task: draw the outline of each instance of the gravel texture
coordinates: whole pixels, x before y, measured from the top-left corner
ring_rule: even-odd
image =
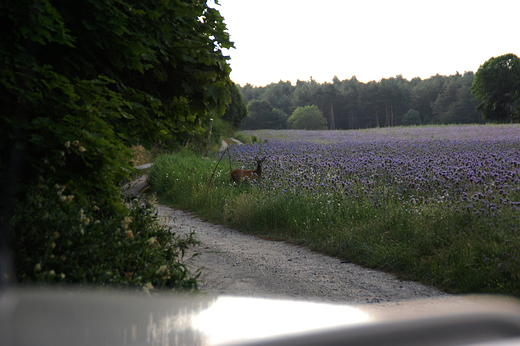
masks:
[[[202,267],[200,289],[211,294],[219,294],[307,300],[358,304],[363,303],[390,302],[448,295],[436,289],[414,282],[400,281],[393,275],[366,268],[350,263],[345,263],[336,258],[316,253],[303,247],[244,234],[224,226],[209,223],[192,214],[159,205],[157,211],[161,221],[177,235],[181,236],[195,231],[195,238],[202,243],[192,250],[200,254],[189,261],[189,266],[194,270]],[[133,189],[136,194],[146,186],[146,175],[133,183]]]

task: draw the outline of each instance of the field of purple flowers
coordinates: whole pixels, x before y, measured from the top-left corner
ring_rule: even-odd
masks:
[[[301,141],[324,144],[331,143],[338,143],[346,141],[361,142],[402,139],[403,140],[445,140],[484,139],[489,140],[512,139],[520,139],[520,124],[496,124],[494,125],[457,125],[423,126],[373,128],[357,130],[339,130],[335,131],[323,130],[314,131],[302,130],[254,130],[242,131],[249,136],[254,135],[264,140],[279,142],[296,142]]]
[[[393,200],[398,200],[412,212],[420,212],[422,206],[430,204],[442,204],[456,211],[466,210],[476,214],[496,214],[505,209],[520,210],[520,127],[515,125],[473,126],[414,127],[375,129],[363,131],[322,131],[276,130],[248,131],[262,139],[268,139],[268,143],[235,147],[231,151],[232,160],[242,166],[250,166],[256,156],[266,156],[269,160],[264,164],[263,177],[258,183],[265,190],[278,194],[288,192],[309,191],[313,194],[342,194],[355,197],[363,195],[377,205]]]

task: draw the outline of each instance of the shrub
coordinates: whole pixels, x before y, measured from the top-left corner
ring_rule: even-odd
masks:
[[[245,144],[247,144],[251,143],[252,139],[252,137],[242,132],[238,132],[234,134],[234,138]]]
[[[413,109],[409,109],[407,113],[405,113],[401,121],[402,125],[408,126],[409,125],[421,125],[420,113],[417,111]]]
[[[313,105],[312,106],[298,107],[289,118],[287,121],[290,129],[294,129],[317,130],[323,130],[327,128],[327,121],[317,106]]]
[[[66,283],[108,285],[122,287],[164,288],[185,290],[196,289],[198,273],[192,274],[183,262],[184,251],[196,242],[191,234],[183,239],[176,237],[158,224],[153,204],[145,200],[128,197],[122,199],[126,210],[117,212],[112,211],[109,205],[97,204],[95,199],[83,204],[75,198],[67,187],[62,185],[53,185],[48,181],[42,181],[30,188],[24,203],[19,203],[16,208],[16,215],[12,222],[14,258],[18,280],[23,283]]]

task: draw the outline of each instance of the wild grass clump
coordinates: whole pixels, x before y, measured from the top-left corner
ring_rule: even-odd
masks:
[[[236,139],[245,144],[250,144],[252,141],[252,136],[250,136],[242,132],[237,132],[232,136]]]
[[[395,273],[403,278],[417,280],[456,293],[499,293],[520,296],[520,235],[518,231],[520,199],[518,185],[520,162],[517,139],[507,138],[499,140],[429,141],[406,140],[333,144],[287,143],[251,144],[230,149],[233,168],[254,169],[254,156],[269,156],[260,179],[238,185],[230,183],[228,161],[220,162],[213,180],[209,181],[219,157],[203,160],[194,154],[182,152],[159,158],[150,173],[150,181],[162,198],[177,207],[191,210],[212,221],[226,224],[249,233],[305,245],[315,250],[367,266]]]
[[[30,188],[23,203],[18,204],[11,226],[13,230],[13,247],[17,278],[20,283],[47,284],[78,284],[128,288],[192,290],[197,288],[198,273],[191,273],[185,264],[184,251],[196,242],[191,234],[185,238],[178,238],[158,224],[153,205],[148,201],[125,196],[119,210],[111,210],[111,206],[95,200],[81,201],[64,185],[52,185],[47,181],[42,181]]]
[[[234,138],[238,140],[244,144],[248,144],[260,142],[261,141],[257,136],[253,135],[246,134],[246,132],[242,131],[238,132],[237,131],[234,135]]]

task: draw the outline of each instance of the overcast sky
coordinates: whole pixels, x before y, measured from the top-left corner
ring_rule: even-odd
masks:
[[[480,65],[493,56],[511,53],[520,56],[520,0],[434,0],[269,0],[219,0],[220,6],[216,6],[224,18],[229,32],[236,48],[225,53],[231,57],[231,79],[242,86],[248,83],[257,86],[262,86],[280,81],[310,80],[310,76],[320,83],[331,82],[335,74],[340,80],[349,79],[354,75],[363,82],[401,75],[409,80],[417,76],[426,79],[435,74],[448,75],[466,71],[476,71]]]

